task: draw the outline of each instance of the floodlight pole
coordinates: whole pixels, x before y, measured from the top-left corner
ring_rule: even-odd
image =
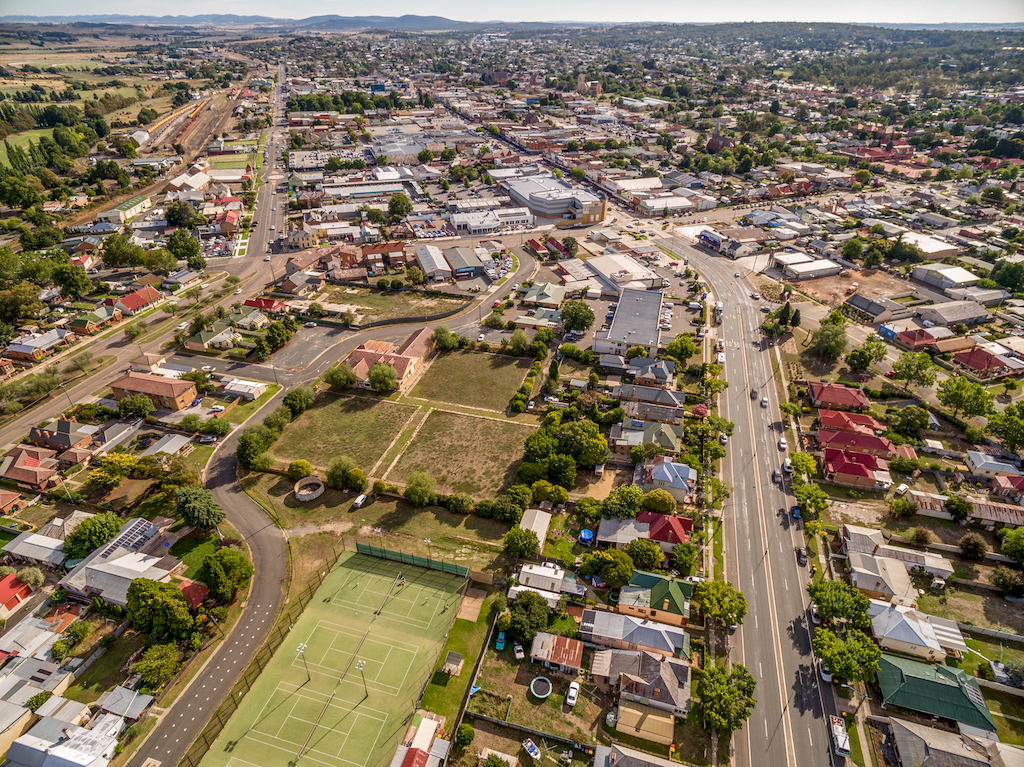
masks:
[[[297,653],[299,654],[303,661],[304,666],[307,673],[307,681],[311,681],[311,676],[309,671],[307,662],[304,654],[307,647],[307,643],[300,643],[297,649]]]
[[[364,686],[364,697],[368,697],[368,691],[366,683],[364,670],[365,666],[365,660],[360,660],[356,662],[355,668],[360,672],[361,676]]]

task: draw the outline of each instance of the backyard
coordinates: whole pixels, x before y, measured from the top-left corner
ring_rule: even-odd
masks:
[[[128,673],[122,669],[130,657],[144,645],[145,636],[132,630],[128,630],[87,669],[80,675],[65,693],[64,697],[84,703],[90,703],[96,700],[100,694],[120,684],[128,677]]]
[[[921,612],[956,621],[1018,634],[1024,633],[1024,615],[1019,606],[1008,602],[996,595],[989,593],[983,594],[968,590],[951,587],[940,593],[926,593],[918,598],[918,607]]]
[[[525,441],[532,432],[531,427],[488,417],[480,417],[435,410],[429,414],[413,440],[405,449],[385,478],[392,482],[405,481],[413,472],[426,472],[436,479],[438,492],[467,494],[475,498],[494,498],[503,488],[516,483],[515,470],[519,463]]]
[[[414,397],[504,412],[516,390],[523,382],[533,363],[533,359],[522,359],[497,354],[466,352],[453,352],[436,357],[412,392]]]
[[[340,455],[347,455],[368,473],[416,411],[414,407],[366,397],[347,397],[327,394],[318,397],[314,405],[288,426],[272,449],[275,457],[285,462],[300,459],[308,460],[316,468],[327,469],[332,459]]]

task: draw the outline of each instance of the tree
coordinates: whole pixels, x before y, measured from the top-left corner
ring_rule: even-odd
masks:
[[[1006,567],[999,566],[992,573],[990,577],[992,584],[1003,591],[1009,596],[1019,598],[1024,596],[1024,572]]]
[[[968,532],[959,539],[958,544],[962,557],[970,561],[982,561],[988,552],[989,548],[983,536],[976,532]]]
[[[693,596],[694,600],[700,604],[702,613],[721,627],[742,623],[747,611],[747,605],[744,595],[728,582],[720,580],[706,580],[696,585]]]
[[[805,509],[821,513],[828,508],[830,500],[828,495],[816,482],[809,482],[807,483],[794,483],[792,489],[794,497],[798,504]]]
[[[344,455],[340,455],[332,459],[325,476],[325,481],[328,486],[337,489],[342,489],[348,486],[348,476],[349,472],[357,467],[356,461],[349,457]]]
[[[309,387],[297,387],[288,393],[283,400],[283,404],[288,408],[291,413],[293,418],[297,417],[311,406],[314,402],[315,394]]]
[[[71,264],[58,264],[53,270],[51,278],[55,286],[59,287],[63,294],[76,299],[92,290],[92,283],[83,269],[79,266]]]
[[[492,513],[493,518],[499,521],[506,522],[512,525],[517,525],[522,517],[523,509],[514,499],[507,494],[504,494],[496,499],[493,504]]]
[[[147,395],[141,393],[137,393],[126,396],[118,402],[118,414],[123,418],[130,416],[145,418],[154,412],[156,408],[152,401]]]
[[[611,490],[602,505],[603,516],[610,518],[635,518],[637,514],[641,510],[644,496],[641,489],[635,485],[622,485]]]
[[[442,351],[451,351],[459,348],[459,337],[454,333],[445,325],[436,326],[432,335],[432,341],[437,348]]]
[[[868,613],[869,600],[863,593],[842,581],[822,580],[808,584],[807,590],[812,600],[818,607],[819,615],[823,621],[830,622],[842,621],[853,627],[866,629],[870,624],[870,617]]]
[[[21,582],[35,589],[40,588],[46,580],[43,574],[37,567],[26,567],[19,571],[16,578]]]
[[[1021,564],[1024,564],[1024,527],[1018,527],[1013,529],[1005,528],[1001,531],[1001,539],[1000,553],[1008,557]]]
[[[884,342],[876,336],[869,336],[863,343],[850,352],[847,356],[847,362],[850,366],[852,370],[858,371],[867,369],[870,364],[879,362],[885,358],[887,352],[887,348]]]
[[[817,463],[815,458],[811,455],[807,453],[798,451],[792,454],[790,458],[793,470],[799,474],[809,477],[814,475],[817,470]]]
[[[140,337],[146,333],[146,328],[140,323],[131,323],[124,327],[124,336],[131,342],[135,342]]]
[[[206,267],[206,260],[202,257],[200,244],[197,238],[185,229],[176,229],[168,239],[166,248],[176,259],[186,261],[188,269],[197,271]]]
[[[827,359],[836,360],[841,357],[846,348],[848,341],[846,325],[826,323],[824,322],[812,333],[812,342],[819,353]]]
[[[525,354],[530,344],[529,338],[526,333],[522,328],[517,328],[512,334],[509,340],[509,349],[513,356],[521,356]]]
[[[606,438],[601,434],[597,424],[589,420],[585,420],[564,424],[558,428],[557,435],[560,452],[567,453],[575,459],[578,465],[589,468],[605,462],[608,454],[608,444]]]
[[[702,672],[696,691],[701,703],[701,709],[704,726],[713,728],[721,733],[727,733],[741,728],[756,704],[754,693],[756,689],[756,682],[744,665],[736,664],[728,671],[722,666],[710,664]]]
[[[539,541],[533,530],[527,530],[520,527],[515,527],[506,532],[503,537],[504,552],[512,557],[527,557],[538,553],[540,549]]]
[[[637,538],[626,545],[623,550],[631,559],[635,568],[648,571],[660,568],[664,562],[665,556],[660,547],[656,542],[641,538]]]
[[[570,236],[563,238],[562,243],[563,245],[571,256],[576,256],[579,249],[578,241],[573,237]]]
[[[246,428],[239,437],[236,449],[236,455],[242,468],[252,468],[258,456],[265,452],[274,441],[278,434],[263,424],[258,424]]]
[[[422,270],[416,266],[412,266],[407,269],[406,276],[411,285],[420,285],[426,283],[426,278]]]
[[[473,727],[464,721],[457,729],[455,739],[456,746],[463,748],[471,744],[475,737],[475,732]]]
[[[232,601],[237,591],[248,586],[254,571],[253,565],[243,553],[231,547],[224,547],[205,557],[199,573],[199,579],[208,585],[216,598],[224,604]]]
[[[854,238],[847,241],[842,248],[842,254],[845,259],[849,261],[855,261],[861,258],[863,251],[863,247],[859,239]]]
[[[313,471],[311,464],[305,460],[300,459],[291,462],[288,467],[287,471],[289,479],[294,482],[312,475]]]
[[[531,643],[536,634],[547,627],[549,611],[548,603],[537,593],[533,591],[526,591],[518,596],[511,610],[511,631],[514,636],[524,643]]]
[[[1009,404],[1001,411],[989,415],[986,431],[1002,440],[1005,446],[1010,452],[1017,453],[1024,444],[1024,403],[1017,402]]]
[[[113,512],[104,512],[82,522],[74,530],[66,535],[63,551],[68,559],[81,559],[111,540],[119,531],[123,524],[119,516]]]
[[[936,375],[934,371],[934,366],[928,354],[924,352],[903,352],[893,365],[893,379],[904,381],[904,388],[906,392],[912,383],[923,387],[931,385],[935,381]]]
[[[418,153],[417,158],[420,163],[424,164],[432,162],[434,158],[434,155],[432,151],[428,149],[423,149]]]
[[[672,568],[680,573],[684,577],[692,574],[695,565],[699,554],[697,547],[689,543],[681,543],[674,546],[670,556],[670,564]]]
[[[333,367],[327,371],[324,377],[325,382],[335,391],[342,391],[353,386],[359,380],[352,367],[346,363],[342,363],[337,366]]]
[[[398,378],[396,369],[387,363],[380,362],[373,365],[368,372],[367,379],[371,387],[374,391],[382,393],[390,391],[398,387]]]
[[[666,353],[681,363],[694,356],[699,352],[698,348],[692,337],[688,334],[681,334],[666,345]]]
[[[404,193],[399,192],[392,195],[388,204],[388,213],[394,219],[399,219],[404,217],[411,213],[413,208],[411,201]]]
[[[182,656],[176,645],[172,643],[151,646],[144,651],[140,660],[135,663],[132,669],[135,673],[139,674],[144,684],[151,689],[158,688],[171,679],[176,672],[181,661]]]
[[[595,320],[595,315],[591,307],[582,300],[569,300],[563,306],[561,312],[562,322],[566,330],[573,330],[584,331],[590,328],[593,324]]]
[[[137,578],[131,582],[127,592],[126,607],[127,617],[138,631],[151,634],[157,638],[169,635],[177,637],[183,637],[194,628],[194,622],[187,600],[174,583],[161,583],[143,578]]]
[[[884,262],[885,252],[884,248],[869,247],[868,251],[864,254],[862,263],[865,268],[874,268],[879,266]]]
[[[404,496],[408,500],[415,506],[426,506],[433,502],[435,481],[430,475],[425,472],[413,472],[408,478]]]
[[[631,578],[634,566],[631,558],[624,550],[612,549],[602,553],[606,555],[604,563],[601,569],[601,577],[610,588],[617,589],[627,584]]]
[[[25,702],[25,706],[34,713],[48,700],[52,697],[53,693],[49,691],[42,691],[32,696]],[[67,653],[65,651],[61,657]],[[55,653],[54,658],[58,657]]]
[[[660,488],[656,488],[646,493],[642,503],[642,508],[649,511],[664,514],[669,514],[675,511],[677,506],[675,498],[665,490]]]
[[[889,501],[889,509],[890,513],[898,517],[911,516],[917,513],[917,507],[913,500],[906,498],[895,498]]]
[[[1013,658],[1004,662],[1004,668],[1013,687],[1024,688],[1024,660]]]
[[[225,515],[221,506],[214,501],[211,493],[203,487],[179,487],[176,493],[176,512],[187,524],[203,535],[221,523]]]
[[[186,228],[194,228],[197,217],[197,213],[194,207],[189,201],[179,200],[171,203],[166,209],[165,216],[168,224],[173,227]]]
[[[946,498],[943,505],[944,510],[951,515],[954,520],[961,521],[966,520],[970,515],[973,510],[973,504],[968,500],[960,496],[951,496]]]
[[[966,416],[977,416],[985,414],[989,411],[992,401],[992,396],[983,385],[971,381],[963,376],[952,376],[940,382],[937,388],[937,396],[940,402],[952,409],[954,418],[961,412]]]

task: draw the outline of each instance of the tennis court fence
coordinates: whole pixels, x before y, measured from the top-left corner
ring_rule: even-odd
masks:
[[[217,739],[231,717],[269,662],[280,645],[288,635],[295,620],[301,615],[328,575],[332,572],[346,548],[345,539],[341,538],[341,548],[333,549],[324,566],[320,567],[299,594],[284,607],[279,619],[247,667],[242,672],[228,695],[217,709],[206,726],[196,738],[179,763],[183,767],[197,767]]]
[[[357,553],[364,554],[392,561],[438,571],[462,577],[467,577],[470,571],[468,567],[445,561],[385,548],[364,543],[359,542],[355,544]]]

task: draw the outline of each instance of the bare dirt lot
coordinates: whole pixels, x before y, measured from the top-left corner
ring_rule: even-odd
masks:
[[[866,297],[891,297],[910,292],[913,288],[907,281],[899,279],[885,272],[877,270],[867,270],[859,272],[845,271],[846,276],[839,275],[801,281],[793,284],[797,289],[827,304],[844,300],[848,290],[855,281],[858,285],[857,292]]]

